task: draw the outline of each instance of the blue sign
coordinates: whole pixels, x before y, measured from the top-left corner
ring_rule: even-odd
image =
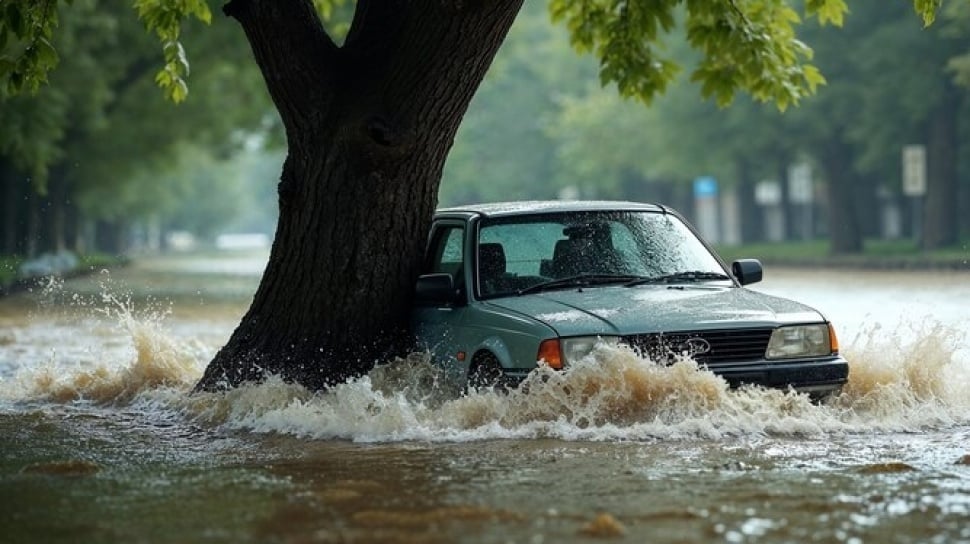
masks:
[[[718,193],[718,185],[716,179],[710,176],[703,176],[695,179],[693,184],[694,194],[695,198],[709,198],[716,197]]]

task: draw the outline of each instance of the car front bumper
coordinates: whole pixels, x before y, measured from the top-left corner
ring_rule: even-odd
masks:
[[[849,366],[848,362],[840,356],[821,359],[803,359],[780,361],[762,361],[747,363],[735,363],[727,365],[710,365],[705,368],[725,380],[733,389],[745,385],[753,385],[781,389],[791,389],[817,397],[822,397],[839,391],[848,380]],[[506,369],[506,379],[511,387],[517,386],[528,374],[530,370],[518,369]]]
[[[838,356],[822,359],[775,361],[765,361],[754,363],[710,366],[709,370],[724,379],[732,388],[744,385],[758,385],[771,388],[792,389],[818,396],[839,391],[848,380],[849,364],[844,358]]]

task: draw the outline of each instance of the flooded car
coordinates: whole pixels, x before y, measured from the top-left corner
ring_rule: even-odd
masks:
[[[820,397],[839,391],[848,378],[849,365],[841,355],[833,326],[819,311],[797,302],[752,291],[743,286],[762,280],[762,263],[753,259],[736,260],[729,268],[678,213],[663,205],[622,202],[554,202],[493,203],[442,209],[434,217],[423,274],[417,282],[412,326],[419,340],[449,376],[472,387],[518,384],[540,364],[560,370],[590,355],[599,344],[624,346],[661,365],[689,357],[735,387],[746,384],[795,390]]]

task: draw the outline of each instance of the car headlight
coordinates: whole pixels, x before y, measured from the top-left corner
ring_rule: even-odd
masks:
[[[552,368],[561,369],[564,365],[575,363],[591,353],[598,343],[604,343],[611,346],[619,345],[620,338],[616,336],[583,336],[579,337],[559,338],[549,339],[541,342],[536,360],[543,361]]]
[[[771,335],[765,355],[766,359],[782,359],[817,356],[828,356],[838,351],[834,333],[829,323],[821,323],[809,325],[787,326],[775,329]]]

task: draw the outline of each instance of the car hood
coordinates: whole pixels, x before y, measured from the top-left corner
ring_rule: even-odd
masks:
[[[734,328],[775,327],[782,324],[816,322],[824,319],[819,312],[806,305],[742,288],[701,285],[695,286],[647,286],[631,287],[613,286],[553,291],[489,300],[491,304],[545,323],[561,336],[594,335],[623,335],[644,333]]]

